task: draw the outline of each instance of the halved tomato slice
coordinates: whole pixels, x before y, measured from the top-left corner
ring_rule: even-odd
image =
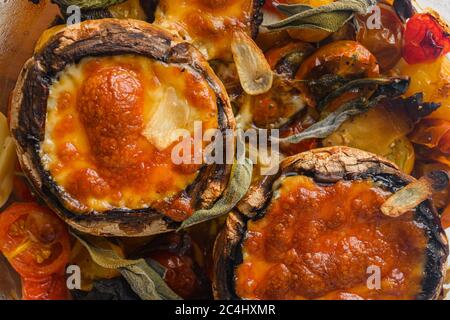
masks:
[[[14,203],[0,215],[0,250],[9,261],[14,268],[23,278],[32,279],[40,279],[57,274],[64,270],[69,258],[70,248],[70,240],[66,225],[53,213],[47,208],[41,206],[35,203]]]
[[[69,300],[69,292],[67,288],[66,281],[64,274],[55,274],[55,275],[38,279],[22,279],[22,299],[27,300]]]

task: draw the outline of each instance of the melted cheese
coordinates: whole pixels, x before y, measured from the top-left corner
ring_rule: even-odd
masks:
[[[217,127],[217,109],[215,96],[203,78],[177,66],[164,64],[143,57],[131,56],[118,56],[99,58],[86,58],[78,64],[67,67],[50,87],[46,118],[45,139],[41,146],[41,155],[45,169],[49,171],[56,183],[78,203],[74,209],[82,212],[90,210],[102,211],[113,208],[123,208],[136,209],[148,207],[174,196],[186,188],[196,178],[198,166],[175,165],[171,158],[171,150],[178,140],[177,130],[184,129],[193,136],[194,121],[201,121],[203,130]]]
[[[253,6],[254,1],[244,0],[160,0],[155,16],[155,24],[172,31],[176,34],[189,41],[201,51],[208,60],[215,59],[231,60],[231,54],[230,47],[233,32],[237,30],[243,31],[249,34],[251,33]]]

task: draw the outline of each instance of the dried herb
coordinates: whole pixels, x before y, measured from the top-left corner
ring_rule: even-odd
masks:
[[[408,88],[409,80],[405,78],[390,78],[388,79],[364,79],[356,80],[345,85],[343,90],[346,90],[358,85],[378,84],[378,87],[369,99],[362,97],[351,101],[344,104],[335,111],[331,113],[325,118],[309,127],[302,132],[294,135],[276,140],[280,143],[298,143],[307,139],[316,138],[322,139],[327,137],[335,131],[347,120],[353,116],[366,112],[371,108],[377,105],[384,99],[397,97],[405,93]],[[325,100],[329,100],[333,97],[326,97]],[[335,92],[329,95],[335,96]],[[342,94],[343,91],[338,93],[338,94]]]
[[[350,81],[346,83],[338,88],[334,90],[327,96],[318,103],[317,108],[319,110],[321,110],[329,103],[334,99],[342,95],[343,93],[348,92],[356,88],[368,86],[378,86],[378,95],[390,96],[394,95],[398,92],[406,92],[409,85],[409,81],[408,78],[364,78]]]
[[[113,269],[117,269],[127,281],[134,292],[143,300],[180,300],[181,298],[169,288],[163,279],[165,269],[156,262],[152,261],[151,265],[143,259],[131,260],[121,258],[117,253],[112,250],[96,247],[90,243],[87,239],[83,239],[80,235],[72,232],[73,236],[77,238],[86,248],[90,254],[93,261],[104,268]]]
[[[256,44],[251,37],[250,37],[245,33],[240,31],[234,33],[231,44],[231,49],[241,85],[245,92],[250,95],[257,95],[262,94],[270,90],[273,82],[273,73],[261,49]]]
[[[250,186],[252,175],[253,164],[251,160],[246,158],[242,163],[234,163],[229,183],[221,198],[209,209],[202,209],[197,211],[182,223],[179,229],[183,229],[194,225],[203,222],[213,219],[225,214],[229,213],[247,192]]]
[[[88,292],[80,290],[75,290],[71,291],[72,297],[76,300],[140,300],[139,296],[135,294],[135,293],[127,282],[123,277],[115,277],[117,278],[99,280],[94,282],[93,289]]]
[[[314,8],[300,4],[284,5],[286,4],[276,4],[275,7],[281,12],[289,16],[281,21],[270,24],[264,26],[270,30],[297,29],[317,29],[327,31],[332,33],[337,31],[356,14],[367,14],[370,7],[376,5],[377,0],[340,0],[329,4]]]
[[[99,9],[108,7],[112,5],[118,4],[127,1],[125,0],[52,0],[52,3],[53,2],[59,5],[59,6],[66,7],[73,5],[77,6],[81,9]]]

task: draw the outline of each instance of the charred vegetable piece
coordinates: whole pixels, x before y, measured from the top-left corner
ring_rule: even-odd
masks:
[[[429,13],[415,15],[407,21],[404,40],[403,55],[404,59],[410,64],[413,64],[433,61],[444,55],[450,51],[450,36],[448,26],[440,19]]]
[[[304,61],[301,66],[296,75],[296,80],[299,80],[298,86],[304,95],[308,105],[315,107],[319,101],[344,84],[351,80],[363,78],[373,78],[379,76],[379,68],[376,59],[370,51],[360,44],[354,41],[337,41],[322,47]],[[365,96],[373,92],[373,88],[362,87],[358,92],[350,92],[345,95],[341,95],[338,99],[337,105],[355,98],[359,96]]]
[[[163,278],[169,286],[179,295],[184,299],[203,299],[210,298],[211,294],[210,289],[210,284],[206,276],[206,271],[200,267],[195,255],[195,248],[198,247],[187,233],[171,233],[157,238],[150,243],[145,250],[138,253],[141,256],[153,259],[163,266],[166,270]]]
[[[303,42],[291,42],[285,45],[278,47],[274,47],[269,50],[265,53],[266,58],[272,70],[274,70],[278,74],[286,77],[290,79],[293,79],[301,64],[314,50],[314,47],[310,44]]]
[[[224,87],[199,52],[191,45],[152,25],[136,20],[105,19],[82,22],[82,33],[79,26],[69,26],[57,32],[27,63],[15,89],[12,100],[12,130],[18,145],[20,162],[37,193],[64,219],[77,229],[94,234],[128,236],[149,235],[173,229],[199,209],[209,209],[222,195],[228,183],[232,165],[221,162],[205,164],[199,153],[203,153],[208,144],[202,143],[192,154],[193,133],[201,130],[194,124],[201,120],[203,129],[233,130],[235,125],[230,103]],[[172,161],[172,151],[176,154],[179,161]],[[72,38],[70,43],[61,39]]]
[[[66,300],[70,299],[69,294],[67,287],[66,278],[64,272],[60,275],[55,275],[44,278],[34,279],[22,279],[22,299],[27,300]]]
[[[104,268],[118,270],[126,280],[134,292],[143,300],[177,300],[182,299],[164,282],[163,277],[166,271],[160,264],[152,260],[148,261],[141,258],[136,260],[124,259],[112,249],[106,249],[95,245],[91,242],[93,237],[85,236],[81,239],[81,235],[73,233],[71,234],[85,246],[94,262]]]
[[[13,189],[14,179],[14,167],[17,160],[15,150],[15,146],[14,142],[10,136],[8,123],[7,122],[7,118],[0,112],[0,208],[3,207],[8,200],[10,196]]]
[[[108,18],[135,19],[152,21],[156,3],[156,1],[152,0],[97,0],[93,1],[83,0],[55,0],[54,2],[60,6],[60,11],[63,18],[68,21],[72,18],[73,12],[70,8],[70,6],[76,6],[80,9],[81,17],[81,21]]]
[[[376,58],[382,72],[388,71],[396,65],[402,56],[403,32],[404,28],[403,24],[392,7],[385,4],[378,4],[374,13],[379,15],[380,20],[375,22],[373,18],[374,11],[367,15],[356,15],[357,31],[356,40],[373,53]],[[380,25],[376,25],[375,23],[380,23]]]
[[[217,59],[231,61],[231,52],[230,48],[233,32],[243,32],[249,36],[255,38],[258,32],[259,25],[262,21],[262,15],[261,8],[264,2],[260,0],[186,0],[159,0],[155,16],[155,24],[171,31],[191,43],[204,54],[208,60]]]
[[[400,74],[410,77],[410,85],[408,91],[406,92],[406,96],[410,96],[419,93],[423,93],[423,101],[428,103],[432,102],[440,104],[440,108],[430,115],[430,118],[437,119],[441,119],[450,121],[450,60],[444,56],[434,61],[411,65],[406,63],[402,60],[396,68]]]
[[[415,180],[399,172],[394,165],[374,155],[355,149],[343,147],[335,147],[309,151],[283,160],[279,173],[273,177],[265,177],[254,182],[247,196],[238,207],[240,212],[229,216],[223,230],[215,242],[215,264],[214,295],[219,299],[437,299],[441,292],[448,252],[448,243],[435,210],[428,199],[398,218],[387,217],[381,211],[381,206],[392,194]],[[380,287],[371,286],[368,278],[374,268],[378,268],[380,276]]]
[[[79,290],[72,291],[72,297],[76,300],[139,300],[139,296],[135,294],[132,290],[130,286],[123,277],[115,277],[117,278],[96,281],[93,285],[93,289],[88,292],[83,291]]]

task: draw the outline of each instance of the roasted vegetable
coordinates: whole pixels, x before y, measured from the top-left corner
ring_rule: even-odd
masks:
[[[203,53],[208,60],[217,59],[231,61],[231,50],[230,48],[233,32],[243,32],[255,39],[259,26],[262,21],[262,17],[261,8],[264,1],[258,0],[231,0],[227,1],[219,0],[160,0],[155,15],[155,24],[171,31],[192,44]]]
[[[440,296],[445,273],[448,244],[435,209],[428,199],[398,219],[385,216],[380,209],[389,196],[415,180],[399,172],[393,164],[366,152],[344,147],[335,147],[314,150],[284,159],[277,175],[260,179],[254,182],[247,195],[238,206],[239,212],[229,215],[225,227],[216,241],[214,254],[215,264],[214,294],[217,299],[436,299]],[[373,280],[374,270],[378,270],[377,280]]]
[[[13,188],[14,168],[16,161],[15,145],[14,142],[10,136],[9,130],[6,117],[0,112],[0,208],[5,205],[9,198],[11,194]]]
[[[70,18],[73,13],[71,10],[68,10],[69,6],[76,6],[80,8],[82,21],[95,19],[112,18],[120,18],[124,19],[129,18],[133,19],[153,21],[154,17],[154,12],[157,0],[96,0],[92,1],[86,0],[54,0],[54,2],[60,6],[60,12],[64,19]]]
[[[273,73],[263,53],[254,42],[246,33],[239,31],[233,33],[233,37],[231,43],[231,49],[239,77],[242,88],[248,95],[257,95],[265,93],[271,89],[273,81]]]
[[[288,17],[283,20],[265,25],[270,30],[280,30],[287,29],[291,37],[304,41],[315,42],[321,41],[331,34],[337,31],[349,21],[353,18],[356,13],[361,14],[366,14],[369,8],[374,5],[377,1],[369,0],[340,0],[336,1],[330,0],[317,0],[313,1],[303,0],[289,0],[287,4],[274,4],[277,9]]]
[[[373,54],[360,44],[354,41],[336,41],[322,47],[306,59],[302,64],[296,75],[296,79],[299,80],[298,86],[304,95],[308,105],[315,107],[318,102],[335,90],[349,81],[362,78],[376,78],[379,74],[379,67]],[[369,95],[373,92],[373,88],[369,87],[360,87],[356,92],[348,92],[338,97],[334,103],[337,106],[356,97]],[[330,110],[335,109],[330,105]],[[330,100],[330,104],[334,102]]]
[[[68,299],[68,292],[65,279],[65,268],[69,260],[70,245],[67,227],[49,210],[34,203],[16,203],[0,214],[0,252],[5,255],[13,267],[22,277],[23,298],[33,300],[47,300]]]
[[[435,13],[425,13],[421,14],[416,14],[407,21],[404,40],[403,55],[404,59],[410,64],[420,63],[433,61],[444,55],[450,51],[450,29],[442,19]]]
[[[367,15],[357,15],[355,20],[357,29],[356,40],[373,53],[376,58],[382,72],[388,71],[396,65],[402,56],[403,33],[404,27],[402,22],[392,7],[385,4],[377,4],[380,16],[379,19],[380,26],[374,26],[374,19],[371,19],[373,12]]]
[[[135,20],[104,19],[83,22],[80,26],[69,26],[58,32],[27,62],[14,90],[11,107],[13,133],[18,146],[19,159],[37,194],[65,220],[77,229],[94,234],[132,236],[155,234],[174,228],[198,209],[209,209],[221,196],[230,178],[231,164],[204,164],[196,162],[197,152],[177,164],[172,161],[172,147],[184,147],[178,143],[181,128],[192,138],[195,121],[203,121],[203,129],[233,129],[235,124],[229,101],[224,88],[199,52],[189,44],[183,42],[157,27]],[[183,139],[190,150],[190,139]]]
[[[171,233],[160,236],[152,241],[142,250],[137,252],[136,255],[155,260],[164,267],[166,271],[163,278],[169,286],[179,295],[184,299],[204,299],[211,298],[210,284],[206,274],[206,270],[200,266],[194,251],[198,246],[187,233],[182,232],[180,233]]]
[[[424,102],[432,102],[441,104],[441,107],[430,116],[430,118],[447,120],[450,121],[450,60],[444,56],[434,61],[410,65],[402,60],[396,68],[395,68],[399,74],[410,77],[410,86],[405,96],[409,96],[418,93],[423,93]]]

